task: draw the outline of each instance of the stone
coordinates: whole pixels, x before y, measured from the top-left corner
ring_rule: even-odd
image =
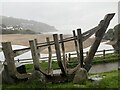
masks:
[[[35,81],[41,82],[45,82],[45,78],[43,74],[39,71],[35,70],[31,75],[28,80],[27,83],[31,83]]]
[[[94,81],[98,81],[102,80],[105,76],[95,75],[88,77],[89,80]]]
[[[83,68],[81,68],[77,70],[74,77],[73,82],[75,84],[82,84],[86,83],[86,81],[88,78],[87,71]]]
[[[99,83],[104,77],[105,79],[105,76],[101,76],[97,74],[98,75],[93,75],[89,77],[88,76],[88,80],[92,81],[94,83],[92,84],[99,85]]]

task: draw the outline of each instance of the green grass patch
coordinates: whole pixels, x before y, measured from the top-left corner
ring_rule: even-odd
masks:
[[[45,71],[49,70],[48,69],[48,62],[43,61],[40,63],[40,67]],[[27,72],[32,72],[34,68],[33,69],[33,64],[28,64],[26,65],[25,65]],[[52,61],[52,69],[53,69],[56,70],[54,69],[59,69],[59,67],[56,61]]]
[[[116,62],[120,59],[118,59],[118,55],[116,54],[108,54],[104,57],[106,58],[102,57],[104,56],[94,57],[92,63],[93,65],[96,64],[108,63],[112,62]],[[68,68],[72,68],[76,66],[76,64],[77,66],[79,62],[77,61],[77,57],[74,57],[73,59],[72,57],[70,61],[68,61]]]
[[[98,57],[94,57],[92,64],[93,63],[94,64],[107,63],[111,62],[115,62],[119,60],[118,57],[118,55],[116,54],[108,54],[104,57],[102,56]]]
[[[118,83],[119,84],[118,82],[119,78],[118,78],[120,71],[113,71],[109,72],[106,72],[97,74],[98,73],[94,74],[90,74],[89,76],[93,75],[97,75],[95,74],[102,76],[105,76],[105,78],[104,78],[100,81],[98,85],[94,84],[93,84],[88,87],[91,87],[93,85],[94,88],[118,88],[119,87]]]
[[[50,90],[57,88],[63,89],[67,90],[65,89],[72,90],[74,88],[79,88],[77,89],[82,88],[99,88],[97,89],[102,88],[106,88],[108,90],[108,88],[112,90],[113,90],[113,88],[119,89],[118,88],[118,71],[111,71],[113,72],[101,73],[100,73],[96,75],[105,76],[98,84],[96,84],[93,82],[88,80],[86,83],[87,84],[81,85],[77,84],[73,84],[73,82],[63,83],[59,84],[45,83],[47,84],[39,82],[34,82],[30,84],[28,84],[24,82],[19,83],[10,85],[3,85],[2,89],[5,90],[14,89],[18,88],[23,90],[30,89],[39,89],[43,88],[41,89],[45,88],[43,89],[48,90],[52,89]],[[94,75],[96,74],[89,74],[89,76]]]
[[[55,88],[65,89],[66,90],[66,89],[71,90],[74,88],[98,88],[96,89],[101,88],[106,88],[106,89],[110,88],[108,89],[112,88],[118,88],[119,85],[118,80],[119,79],[118,76],[120,77],[120,74],[119,75],[118,72],[118,71],[111,71],[113,72],[101,73],[97,74],[101,76],[105,76],[106,77],[102,79],[99,83],[100,84],[96,84],[93,82],[88,80],[85,85],[72,84],[74,83],[72,82],[58,84],[46,83],[47,84],[39,82],[34,82],[30,84],[25,83],[27,82],[22,82],[10,85],[4,85],[2,86],[2,90],[16,89],[16,88],[24,90],[29,89],[36,89],[34,90],[42,88],[42,90],[43,90],[43,87],[46,90],[50,90],[51,88],[51,90]],[[114,62],[118,61],[118,56],[114,54],[108,54],[104,59],[103,56],[99,57],[95,57],[93,61],[93,64],[98,64],[103,63]],[[71,59],[68,63],[67,67],[70,68],[71,68],[75,67],[78,63],[77,58],[71,58]],[[41,66],[43,70],[47,71],[48,67],[48,62],[42,61],[42,63],[40,63],[40,67]],[[31,64],[27,64],[29,65],[25,65],[26,67],[27,72],[32,72],[33,70],[33,65]],[[52,63],[52,67],[55,71],[55,69],[59,69],[58,63],[55,61],[53,61]],[[89,74],[89,76],[94,75],[96,74]],[[120,72],[119,70],[119,72],[119,74]],[[112,90],[114,89],[110,89]]]
[[[119,60],[118,57],[118,55],[114,54],[107,54],[105,57],[105,58],[102,56],[98,57],[94,57],[92,64],[94,65],[95,64],[99,64],[106,63],[115,62]],[[72,57],[70,61],[68,61],[67,68],[73,68],[77,65],[78,65],[79,62],[78,62],[76,57],[73,58]],[[43,60],[40,64],[40,66],[43,70],[47,71],[48,69],[48,62],[44,61]],[[58,69],[59,69],[59,67],[57,61],[52,61],[52,68],[53,70]],[[32,72],[33,70],[33,65],[31,64],[27,64],[26,67],[27,72]]]

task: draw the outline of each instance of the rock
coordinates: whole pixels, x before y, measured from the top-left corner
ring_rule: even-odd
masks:
[[[75,84],[84,84],[88,78],[87,71],[83,68],[79,68],[81,69],[78,69],[74,77],[73,82]]]
[[[94,75],[87,78],[95,84],[95,85],[99,85],[99,82],[106,76]]]
[[[120,66],[119,65],[118,70],[120,70]]]
[[[97,75],[94,75],[87,78],[90,80],[93,81],[98,81],[104,78],[104,76]]]
[[[27,82],[27,83],[31,83],[35,81],[44,82],[45,82],[45,78],[43,74],[40,72],[36,70],[35,70],[29,78]]]

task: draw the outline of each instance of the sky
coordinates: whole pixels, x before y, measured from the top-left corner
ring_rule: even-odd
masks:
[[[68,34],[72,33],[72,30],[76,30],[77,28],[81,28],[82,30],[82,32],[84,32],[98,25],[101,19],[102,20],[106,14],[111,13],[116,13],[115,17],[114,17],[109,26],[109,28],[113,28],[118,22],[118,4],[117,0],[113,1],[115,2],[106,0],[100,2],[93,0],[90,2],[89,0],[89,2],[85,0],[84,2],[82,1],[74,0],[76,1],[66,0],[55,0],[44,0],[44,2],[41,0],[40,1],[34,0],[36,1],[30,0],[23,1],[7,0],[2,1],[0,4],[1,8],[0,9],[0,15],[8,16],[12,17],[25,19],[38,21],[41,22],[46,23],[52,26],[56,26],[55,27],[59,32],[64,34]]]

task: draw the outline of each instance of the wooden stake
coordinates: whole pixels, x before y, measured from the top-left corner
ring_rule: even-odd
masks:
[[[78,39],[78,42],[80,55],[80,61],[81,69],[83,66],[83,58],[84,60],[83,53],[83,45],[82,41],[83,43],[82,38],[81,29],[77,29],[77,31],[78,37],[77,35]]]
[[[50,43],[49,37],[47,37],[46,40],[48,44],[48,50],[49,54],[48,63],[48,74],[51,74],[52,66],[52,51]]]
[[[71,54],[69,52],[68,57],[69,62],[71,59]]]
[[[104,19],[105,20],[101,20],[99,26],[100,26],[99,30],[95,33],[95,40],[92,45],[89,51],[88,55],[85,59],[85,64],[84,68],[88,71],[90,70],[92,61],[95,54],[99,46],[101,41],[108,26],[112,18],[114,17],[115,13],[110,13],[112,14],[107,14]]]
[[[56,53],[58,64],[61,70],[63,75],[66,76],[66,72],[63,65],[61,61],[61,55],[60,48],[58,40],[58,35],[57,34],[53,34],[53,38],[55,43],[55,47]]]
[[[86,53],[86,58],[88,55],[88,50]]]
[[[103,57],[105,60],[105,50],[103,50]]]
[[[9,76],[16,77],[16,72],[17,72],[14,60],[14,54],[12,48],[11,42],[2,42],[2,46],[5,58],[5,60],[7,63],[8,69],[8,73],[11,75]]]
[[[37,39],[33,39],[35,40],[35,42],[37,49],[38,56],[40,59],[40,53],[39,50],[40,52],[39,47],[37,47],[37,43],[38,43]]]
[[[60,38],[62,51],[63,55],[63,64],[66,71],[66,59],[65,52],[65,48],[63,40],[63,34],[60,34]]]
[[[40,64],[39,63],[39,59],[38,55],[37,48],[35,41],[36,40],[30,40],[29,42],[31,50],[32,56],[34,67],[35,70],[40,70],[39,66]]]
[[[75,48],[77,55],[77,59],[79,62],[79,54],[78,47],[76,39],[76,35],[75,30],[73,30],[73,34],[75,46]]]

